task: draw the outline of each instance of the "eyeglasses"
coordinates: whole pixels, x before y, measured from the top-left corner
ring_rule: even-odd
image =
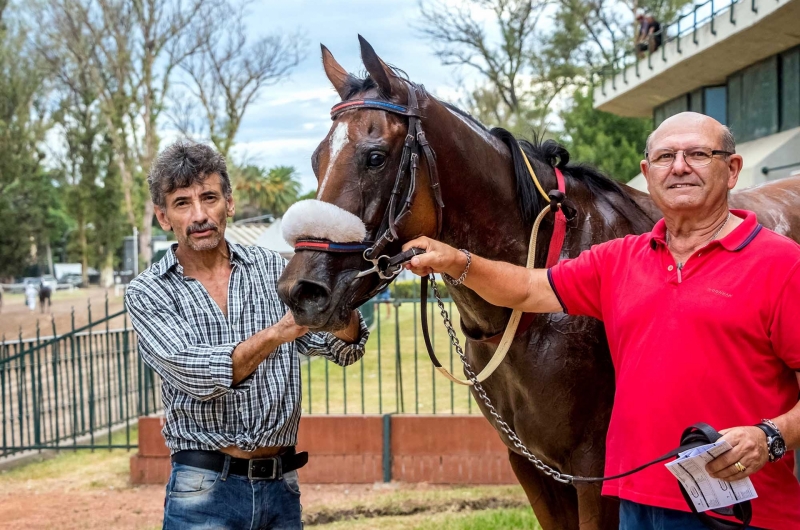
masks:
[[[662,149],[658,149],[650,153],[646,153],[646,157],[650,165],[661,168],[666,168],[671,167],[677,157],[678,153],[682,152],[686,164],[693,168],[704,167],[710,164],[714,156],[719,155],[728,156],[734,154],[730,152],[722,150],[715,150],[705,147],[696,146],[682,150]]]

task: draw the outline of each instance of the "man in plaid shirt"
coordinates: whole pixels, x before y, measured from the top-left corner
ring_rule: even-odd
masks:
[[[179,141],[165,150],[153,164],[148,181],[159,225],[174,232],[178,241],[163,258],[132,281],[124,299],[139,338],[139,348],[145,362],[161,375],[166,421],[163,433],[172,453],[172,470],[165,503],[164,528],[247,528],[302,529],[300,495],[296,470],[307,462],[307,454],[294,452],[301,409],[299,354],[323,356],[343,366],[361,359],[369,331],[356,310],[346,328],[334,333],[313,333],[297,324],[277,296],[276,285],[286,261],[273,251],[227,243],[224,238],[227,217],[234,216],[234,203],[224,158],[206,145]]]

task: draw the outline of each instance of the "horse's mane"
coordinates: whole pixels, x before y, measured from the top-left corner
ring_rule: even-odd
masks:
[[[506,144],[511,152],[516,180],[516,189],[520,210],[526,222],[532,223],[540,212],[543,204],[519,150],[521,146],[532,164],[539,162],[561,170],[567,175],[584,184],[594,196],[608,199],[608,194],[620,197],[622,201],[613,201],[616,209],[622,206],[620,213],[631,220],[646,216],[642,210],[618,183],[588,164],[570,163],[570,155],[566,148],[554,140],[543,140],[535,132],[531,141],[516,138],[508,131],[502,128],[488,128],[467,112],[451,104],[438,100],[437,101],[453,112],[467,119],[481,129],[488,132]],[[388,99],[374,80],[367,74],[360,78],[350,74],[345,81],[346,95],[343,99],[347,100],[362,92],[375,88],[381,97]],[[427,95],[423,86],[412,83],[404,71],[394,66],[389,66],[395,76],[407,82],[418,89],[423,95]]]
[[[641,218],[643,211],[619,184],[590,165],[579,163],[570,163],[570,155],[566,148],[552,139],[543,140],[535,133],[532,140],[518,140],[508,131],[502,128],[492,128],[490,133],[505,143],[511,152],[516,180],[516,190],[520,209],[525,220],[531,224],[540,212],[543,203],[520,152],[520,146],[533,165],[536,161],[561,170],[567,175],[585,185],[593,196],[605,199],[610,194],[620,197],[623,201],[615,201],[616,206],[623,205],[621,213],[629,219]]]

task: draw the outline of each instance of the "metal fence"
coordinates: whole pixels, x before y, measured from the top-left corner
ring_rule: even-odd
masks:
[[[0,341],[0,426],[2,430],[1,457],[28,450],[102,448],[134,448],[138,446],[135,434],[136,418],[162,410],[158,374],[141,361],[135,332],[129,325],[125,310],[109,315],[107,301],[103,317],[93,322],[89,306],[88,326],[75,328],[73,316],[70,332],[60,335],[54,330],[38,330],[33,338]],[[437,414],[478,413],[477,408],[467,389],[446,381],[432,366],[425,351],[419,320],[419,299],[398,298],[378,302],[370,301],[360,309],[372,331],[363,359],[348,367],[342,367],[318,357],[302,357],[301,362],[303,412],[317,414],[345,414],[428,413]],[[430,327],[439,358],[455,373],[462,373],[435,303],[429,301]],[[456,309],[451,300],[446,298],[445,303],[451,313]],[[122,320],[122,328],[111,329],[111,322]]]
[[[372,330],[363,359],[354,365],[342,367],[315,357],[307,357],[302,360],[303,412],[317,414],[381,414],[390,413],[433,414],[480,413],[467,387],[454,384],[441,376],[434,368],[428,357],[421,333],[419,299],[398,298],[385,301],[371,301],[360,308]],[[460,361],[451,344],[435,302],[430,299],[428,309],[429,326],[433,343],[440,361],[455,374],[461,374]],[[457,316],[457,310],[451,299],[444,299],[449,314]]]
[[[1,457],[28,450],[98,448],[135,448],[138,440],[130,435],[138,416],[153,413],[161,407],[158,376],[139,359],[135,334],[129,327],[125,310],[109,315],[107,300],[104,315],[93,322],[89,306],[89,325],[75,329],[73,313],[71,331],[59,336],[53,323],[52,336],[44,337],[37,326],[36,338],[0,342],[0,426],[2,430]],[[110,321],[123,317],[123,329],[109,329]],[[112,439],[113,432],[121,432]]]

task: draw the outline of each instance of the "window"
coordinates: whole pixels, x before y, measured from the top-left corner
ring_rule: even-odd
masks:
[[[654,127],[656,128],[666,119],[676,114],[689,110],[688,94],[684,94],[654,109]]]
[[[781,55],[781,125],[780,129],[783,131],[800,126],[800,48],[796,48]]]
[[[713,118],[722,124],[727,126],[727,88],[724,86],[719,86],[715,87],[708,87],[704,88],[704,109],[703,113]]]
[[[693,112],[700,113],[704,113],[703,96],[703,92],[702,88],[690,93],[689,98],[689,110]]]
[[[777,55],[766,60],[755,64],[729,78],[728,83],[728,112],[729,124],[739,143],[763,137],[778,132],[778,78]]]

